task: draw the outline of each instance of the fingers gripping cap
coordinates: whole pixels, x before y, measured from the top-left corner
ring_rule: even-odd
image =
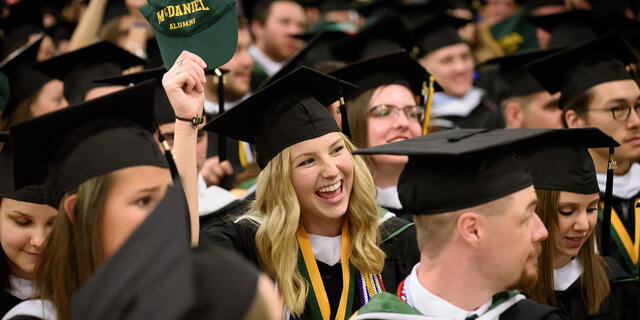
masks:
[[[201,57],[207,64],[208,71],[224,64],[229,61],[236,51],[238,26],[237,22],[236,5],[234,0],[149,0],[147,5],[142,6],[140,10],[143,15],[152,26],[159,46],[164,64],[168,66],[172,65],[183,50],[191,52]]]

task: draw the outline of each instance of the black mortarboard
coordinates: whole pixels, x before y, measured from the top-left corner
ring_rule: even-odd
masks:
[[[284,149],[299,142],[319,137],[331,132],[340,132],[338,126],[326,107],[354,89],[353,85],[322,73],[313,70],[306,67],[301,67],[260,90],[230,110],[210,121],[204,128],[212,132],[255,144],[257,155],[257,162],[260,168],[264,168],[270,160]]]
[[[594,165],[592,158],[587,149],[588,148],[615,147],[619,145],[616,141],[596,128],[582,128],[580,129],[568,129],[564,135],[559,135],[554,139],[549,141],[543,145],[529,146],[524,146],[514,150],[525,162],[531,173],[533,180],[536,189],[547,189],[585,194],[600,193]]]
[[[412,58],[404,51],[397,51],[397,52],[361,61],[347,66],[330,73],[330,75],[348,82],[355,84],[359,87],[344,98],[350,99],[365,91],[382,85],[399,84],[407,87],[416,95],[420,95],[423,83],[428,77],[428,73],[416,60]]]
[[[43,185],[30,185],[16,190],[14,186],[13,162],[11,148],[9,141],[9,136],[8,132],[0,132],[0,143],[5,143],[0,150],[0,198],[9,198],[14,200],[41,204],[45,204],[45,191]]]
[[[565,4],[564,0],[520,0],[518,1],[517,1],[520,5],[530,11],[532,11],[541,7],[550,5],[554,5],[565,6]]]
[[[70,104],[76,104],[83,101],[86,94],[90,89],[101,86],[93,82],[94,80],[114,75],[134,66],[145,64],[144,60],[117,46],[105,41],[104,41],[40,62],[34,65],[34,68],[51,77],[63,80],[64,84],[64,94]]]
[[[564,130],[536,129],[457,129],[437,132],[407,140],[379,146],[357,150],[353,154],[382,154],[409,155],[409,160],[399,178],[398,187],[399,198],[404,208],[415,214],[434,214],[454,211],[468,208],[498,199],[533,185],[533,181],[526,165],[511,149],[518,145],[536,146],[541,145],[556,138]]]
[[[154,108],[154,117],[158,125],[175,122],[175,114],[162,85],[162,78],[167,71],[164,66],[150,69],[139,72],[122,75],[118,75],[111,77],[95,80],[95,82],[126,86],[137,84],[144,81],[152,79],[155,80],[153,104]]]
[[[40,33],[44,31],[44,27],[42,21],[41,1],[31,0],[22,0],[8,7],[10,12],[9,16],[0,20],[0,34],[4,33],[4,44],[2,50],[2,59],[6,58],[10,53],[25,45],[28,41],[31,35]]]
[[[372,24],[364,28],[356,34],[337,43],[332,49],[334,55],[344,61],[351,62],[383,55],[403,49],[410,53],[418,55],[416,41],[411,33],[407,28],[399,17],[394,15],[389,15],[384,17]]]
[[[533,77],[525,68],[524,65],[529,62],[546,56],[558,50],[532,50],[530,51],[524,51],[493,59],[488,60],[482,65],[498,65],[497,73],[494,79],[494,88],[497,101],[500,102],[508,98],[519,97],[539,92],[546,91]]]
[[[308,39],[304,47],[295,55],[287,61],[279,71],[265,81],[260,87],[261,88],[270,84],[276,80],[290,73],[298,67],[301,66],[306,66],[312,68],[316,68],[329,61],[334,61],[338,60],[330,49],[335,43],[347,38],[348,35],[339,31],[322,31],[312,35],[312,37]],[[299,38],[305,38],[309,36],[306,34],[295,36]]]
[[[460,43],[464,43],[459,36],[457,30],[471,21],[450,16],[446,14],[438,14],[428,19],[413,30],[413,33],[420,47],[420,53],[422,57],[438,49],[448,46]]]
[[[322,0],[318,2],[318,7],[321,13],[324,13],[332,11],[337,11],[354,10],[360,6],[357,1],[347,0]]]
[[[548,44],[548,48],[563,48],[579,44],[597,37],[604,34],[610,30],[608,26],[599,20],[591,11],[585,10],[573,10],[560,13],[530,18],[533,24],[549,32],[551,37]]]
[[[42,40],[42,35],[38,40],[32,43],[27,44],[11,53],[3,62],[0,62],[0,72],[4,73],[9,78],[9,100],[6,106],[2,112],[2,118],[8,118],[18,105],[18,104],[38,90],[51,79],[30,67],[36,60],[40,44]]]
[[[549,93],[554,93],[560,91],[559,107],[563,108],[565,104],[595,85],[611,81],[631,79],[631,76],[624,65],[637,60],[634,53],[620,36],[613,34],[609,34],[590,41],[558,52],[526,64],[527,69]]]
[[[154,82],[147,82],[74,106],[60,110],[23,122],[11,127],[11,139],[13,150],[15,181],[16,188],[34,184],[45,184],[48,204],[57,207],[61,198],[64,194],[88,179],[122,168],[139,165],[150,165],[162,167],[168,167],[167,161],[151,133],[154,131],[153,106],[150,102],[153,98]]]
[[[425,3],[411,4],[402,4],[398,7],[397,11],[405,25],[411,30],[412,30],[432,17],[439,14],[445,14],[447,10],[454,9],[454,5],[451,1],[445,0],[438,0],[434,1],[429,1]]]

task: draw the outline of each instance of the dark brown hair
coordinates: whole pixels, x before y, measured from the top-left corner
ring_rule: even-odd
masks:
[[[35,92],[30,95],[18,104],[8,117],[4,118],[0,118],[0,131],[6,131],[12,126],[18,123],[28,120],[32,118],[31,110],[31,106],[35,101],[40,93],[42,88]]]
[[[74,294],[89,278],[100,265],[104,259],[102,247],[102,215],[106,198],[113,174],[109,173],[84,182],[74,191],[67,193],[60,202],[59,211],[50,234],[45,244],[43,252],[36,268],[35,280],[40,291],[41,298],[52,301],[57,311],[58,319],[70,319],[70,300]],[[75,193],[77,197],[73,213],[73,223],[68,217],[63,205],[67,198]]]
[[[542,243],[542,252],[539,258],[538,269],[539,274],[538,281],[530,288],[526,290],[530,297],[540,303],[557,306],[557,301],[554,293],[553,258],[553,240],[555,231],[555,227],[558,223],[559,205],[559,196],[561,191],[553,190],[541,190],[535,190],[539,201],[535,211],[540,217],[548,231],[549,235],[547,239]],[[610,287],[605,269],[607,267],[603,259],[596,254],[594,240],[595,231],[584,243],[577,256],[584,269],[580,278],[582,290],[582,300],[585,305],[587,310],[590,315],[599,312],[601,302],[610,294]]]
[[[565,116],[568,110],[574,110],[578,116],[582,116],[587,111],[590,104],[593,100],[594,96],[593,91],[590,89],[585,91],[578,96],[566,103],[562,108],[562,121],[564,127],[568,127]]]

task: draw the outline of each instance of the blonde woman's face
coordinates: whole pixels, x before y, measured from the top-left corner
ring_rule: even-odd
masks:
[[[7,257],[11,274],[21,278],[32,279],[35,266],[42,251],[44,242],[50,231],[54,220],[57,214],[57,210],[47,205],[25,202],[4,198],[0,204],[0,243]]]
[[[134,166],[115,171],[105,203],[103,216],[102,233],[103,252],[106,258],[114,254],[135,230],[145,219],[162,199],[168,187],[172,182],[169,169],[152,166]]]
[[[324,226],[331,228],[341,225],[343,217],[347,209],[352,188],[354,170],[353,159],[341,135],[336,132],[332,132],[323,136],[294,144],[291,148],[291,180],[297,196],[301,210],[301,222],[308,232],[322,235]]]
[[[561,267],[569,263],[571,259],[577,256],[579,251],[586,241],[590,239],[596,226],[597,218],[597,206],[599,199],[599,194],[583,194],[561,191],[558,200],[558,219],[553,238],[553,246],[554,268]]]

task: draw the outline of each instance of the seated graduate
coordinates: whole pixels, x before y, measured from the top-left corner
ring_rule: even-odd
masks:
[[[248,215],[234,222],[228,221],[212,225],[202,233],[212,243],[221,244],[235,249],[258,265],[277,282],[278,291],[286,307],[283,316],[303,319],[328,318],[346,319],[373,296],[385,289],[394,290],[399,281],[404,278],[418,258],[414,227],[406,221],[396,218],[391,213],[378,212],[374,196],[375,189],[372,177],[363,159],[350,154],[354,147],[340,129],[326,107],[339,99],[341,95],[355,89],[352,85],[305,67],[300,68],[265,87],[232,109],[208,123],[204,129],[255,144],[258,165],[263,169],[258,178],[255,200]]]
[[[11,148],[8,142],[1,147],[0,156],[0,292],[0,318],[20,301],[37,296],[37,292],[32,281],[35,273],[35,267],[43,248],[44,241],[50,230],[57,211],[53,208],[45,204],[44,186],[29,186],[15,190],[13,180],[13,170]],[[9,139],[8,132],[0,132],[0,143]]]
[[[358,85],[358,89],[346,95],[348,121],[352,140],[358,147],[369,147],[421,136],[425,117],[425,106],[419,105],[417,96],[421,94],[422,86],[428,75],[425,69],[405,52],[398,52],[358,62],[335,71],[330,74],[341,79]],[[411,220],[411,213],[404,212],[398,198],[397,189],[398,178],[409,157],[389,155],[371,155],[370,159],[372,166],[372,172],[377,191],[377,204],[407,220]]]
[[[35,279],[42,298],[50,301],[50,309],[62,319],[69,318],[69,299],[103,261],[113,254],[158,202],[171,182],[167,161],[153,137],[153,85],[148,83],[138,87],[134,87],[72,107],[41,116],[12,127],[11,131],[16,187],[40,183],[45,185],[47,203],[59,211],[37,267]],[[33,132],[46,132],[49,138],[45,139]]]
[[[80,314],[95,311],[86,301],[98,301],[105,303],[105,298],[115,296],[123,314],[152,316],[147,309],[152,302],[141,298],[163,289],[193,280],[191,292],[187,292],[181,300],[152,304],[156,314],[169,317],[163,312],[173,312],[193,302],[188,293],[197,295],[198,304],[189,308],[203,313],[203,306],[220,309],[216,295],[211,295],[209,289],[215,282],[205,276],[217,262],[210,259],[215,256],[230,264],[220,268],[233,267],[241,274],[223,273],[226,279],[237,279],[242,288],[235,287],[228,295],[243,307],[234,310],[235,318],[240,318],[254,295],[245,292],[261,287],[261,295],[274,290],[268,279],[258,280],[258,272],[241,260],[216,249],[216,254],[195,252],[193,265],[184,265],[185,257],[173,257],[176,244],[188,251],[189,241],[193,242],[193,220],[182,190],[172,196],[179,203],[169,202],[174,211],[167,213],[183,224],[152,220],[133,239],[148,245],[150,232],[154,239],[160,239],[151,253],[129,245],[124,252],[119,250],[165,195],[173,180],[179,184],[177,172],[169,153],[163,154],[152,134],[154,129],[153,100],[156,84],[151,81],[70,108],[25,122],[12,128],[15,156],[15,173],[18,186],[34,182],[45,183],[48,203],[59,206],[59,212],[36,272],[36,279],[42,300],[24,301],[7,314],[7,318],[26,316],[49,319],[68,319],[71,315],[72,298],[77,293],[95,298],[74,304]],[[181,65],[177,81],[198,76],[202,82],[193,81],[190,86],[180,86],[181,90],[203,96],[204,61],[190,60]],[[196,140],[197,126],[185,121],[176,123],[175,143]],[[104,281],[105,273],[114,272],[111,268],[119,269],[126,281]],[[190,166],[178,163],[185,177],[195,177],[195,164]],[[176,117],[201,113],[202,107],[194,110],[175,108]],[[185,153],[196,152],[192,147],[175,148],[178,158],[189,160]],[[131,268],[121,261],[128,258],[154,266],[144,269],[138,264]],[[50,142],[34,136],[32,132],[55,132]],[[179,267],[196,270],[193,277],[183,276]],[[158,225],[178,229],[172,232],[152,229]],[[175,319],[190,318],[194,315],[179,314]],[[90,289],[80,289],[84,284],[94,284]],[[104,312],[115,312],[108,307]],[[197,69],[190,63],[199,63]],[[112,256],[119,260],[110,262]],[[97,308],[106,306],[95,303]],[[165,269],[153,269],[162,265]],[[99,295],[102,289],[106,296]]]
[[[596,128],[574,130],[577,136],[565,141],[558,140],[541,148],[528,148],[517,153],[525,160],[531,172],[539,201],[536,211],[549,231],[549,237],[544,243],[538,266],[540,278],[532,287],[525,289],[531,298],[539,302],[559,307],[572,319],[638,319],[639,282],[624,271],[622,267],[612,258],[599,256],[595,251],[596,225],[598,214],[599,190],[593,161],[586,148],[617,146],[616,142]]]
[[[537,280],[537,261],[542,241],[547,237],[547,231],[535,212],[537,200],[531,177],[525,165],[508,147],[517,142],[536,143],[535,136],[542,132],[521,129],[491,130],[468,129],[443,131],[412,139],[381,146],[357,150],[356,154],[386,154],[409,155],[409,160],[400,177],[398,187],[400,199],[404,207],[413,211],[421,254],[420,262],[397,290],[397,296],[384,293],[375,297],[370,304],[362,308],[357,319],[410,319],[406,315],[413,315],[418,319],[498,319],[560,319],[557,309],[534,302],[514,289],[529,285]]]
[[[639,61],[633,50],[618,34],[609,34],[590,41],[571,47],[530,63],[525,66],[549,93],[560,92],[559,106],[562,110],[563,124],[570,128],[596,127],[620,143],[613,155],[616,165],[613,171],[613,182],[612,221],[616,220],[621,223],[613,223],[610,240],[600,244],[599,250],[603,255],[612,257],[629,273],[635,276],[640,275],[640,247],[632,243],[640,243],[640,208],[636,207],[640,199],[640,164],[637,163],[640,158],[640,88],[627,69],[627,64]],[[594,148],[589,150],[594,161],[601,197],[605,192],[609,155],[607,148]],[[604,209],[601,202],[598,209]],[[599,216],[599,224],[603,222]]]

